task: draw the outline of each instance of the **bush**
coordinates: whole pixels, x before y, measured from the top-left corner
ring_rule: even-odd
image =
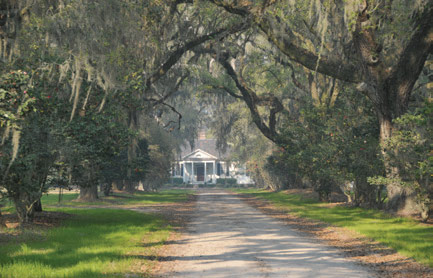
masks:
[[[237,179],[233,178],[226,178],[226,184],[232,185],[236,185],[237,183]]]
[[[223,178],[217,178],[216,183],[219,185],[221,185],[225,183],[225,179]]]
[[[228,185],[232,186],[237,184],[237,179],[233,178],[218,178],[216,181],[217,184],[220,185]]]
[[[183,178],[174,177],[169,179],[169,184],[173,184],[178,185],[183,184]]]

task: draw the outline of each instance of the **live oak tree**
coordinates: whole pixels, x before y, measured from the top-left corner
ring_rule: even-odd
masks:
[[[54,147],[60,141],[53,131],[58,129],[57,118],[57,105],[44,91],[42,86],[38,86],[30,82],[30,74],[24,71],[19,70],[3,74],[0,78],[0,130],[2,137],[0,144],[0,185],[1,195],[10,199],[14,202],[18,216],[21,222],[31,222],[36,204],[50,184],[47,181],[53,162],[57,157],[57,153]]]
[[[149,116],[164,108],[180,117],[174,106],[167,103],[167,99],[176,92],[189,73],[175,67],[186,52],[205,41],[221,39],[244,28],[243,24],[234,23],[222,24],[216,13],[202,14],[196,11],[207,8],[197,5],[192,9],[178,1],[163,2],[157,1],[54,1],[10,1],[1,2],[1,28],[2,50],[1,63],[6,67],[25,67],[33,72],[43,68],[47,73],[46,85],[55,90],[52,94],[69,104],[71,109],[64,109],[70,113],[67,134],[71,144],[64,147],[73,151],[61,157],[68,165],[71,179],[82,186],[83,194],[93,199],[96,195],[93,189],[91,196],[85,192],[88,185],[94,188],[101,166],[98,162],[105,152],[98,149],[101,145],[97,140],[80,140],[92,131],[99,130],[93,118],[102,117],[111,99],[119,99],[121,113],[127,116],[124,124],[131,129],[139,132],[137,119],[141,116]],[[128,167],[139,157],[137,148],[139,139],[131,134],[128,152]],[[19,150],[19,131],[13,139],[14,149]],[[127,169],[128,180],[133,177],[136,167]],[[167,127],[171,120],[160,125]],[[81,126],[84,133],[76,129]],[[121,101],[125,95],[128,101]],[[87,178],[78,181],[79,176]],[[62,121],[67,121],[66,117],[61,117]]]
[[[87,172],[89,185],[100,179],[100,171],[111,167],[101,164],[101,158],[126,159],[126,169],[122,169],[133,190],[136,186],[136,178],[145,179],[146,168],[141,175],[135,174],[135,162],[143,158],[157,161],[158,168],[165,176],[171,150],[167,144],[179,145],[184,138],[193,141],[195,128],[183,128],[181,124],[195,124],[193,117],[197,111],[186,111],[178,96],[186,91],[205,90],[214,94],[227,94],[236,99],[229,104],[239,108],[243,102],[250,112],[245,121],[253,122],[264,135],[281,146],[290,146],[293,133],[283,133],[291,129],[302,133],[302,125],[288,124],[289,120],[318,122],[318,131],[309,133],[304,139],[324,137],[330,127],[344,125],[344,120],[334,124],[332,111],[342,92],[356,88],[368,98],[375,111],[389,180],[398,175],[398,168],[391,164],[391,155],[384,146],[395,132],[393,120],[403,115],[407,110],[413,89],[432,50],[433,3],[429,1],[378,0],[352,1],[337,0],[237,1],[211,0],[134,1],[126,0],[92,1],[88,0],[68,1],[52,1],[48,0],[22,1],[7,0],[0,3],[0,60],[2,74],[19,69],[32,73],[32,83],[41,85],[44,91],[67,107],[57,123],[70,128],[69,139],[83,157],[69,153],[70,171],[80,168],[76,177],[91,163],[95,165],[94,174]],[[111,138],[110,125],[100,122],[111,115],[110,109],[117,110],[118,125],[133,131],[127,134],[127,149],[105,152],[97,149],[108,142],[87,142],[76,128],[83,124],[88,134],[102,126],[101,132]],[[247,113],[236,113],[224,104],[222,97],[215,111],[228,114],[213,126],[223,135],[227,126],[235,128],[238,121],[243,121]],[[389,206],[393,210],[404,203],[405,190],[399,184],[391,182],[387,186],[390,199]],[[11,151],[10,162],[19,157],[19,129],[12,129],[7,146]],[[355,126],[367,130],[371,127],[370,118],[357,121],[355,115],[370,117],[369,113],[362,113],[358,110],[351,113]],[[341,134],[347,144],[347,152],[353,150],[352,156],[358,154],[353,148],[360,140],[349,140],[352,128]],[[221,82],[212,73],[206,77],[205,71],[217,67],[229,77]],[[322,122],[310,113],[309,118],[301,115],[302,110],[320,115],[327,109]],[[148,149],[140,146],[140,140],[146,140]],[[151,143],[163,136],[162,145]],[[145,126],[158,125],[151,133]],[[247,51],[247,44],[255,51]],[[23,142],[29,138],[21,134]],[[320,152],[325,158],[330,153]],[[36,76],[43,71],[44,78]],[[286,157],[288,165],[294,162]],[[324,141],[317,140],[323,148]],[[423,79],[428,78],[428,70]]]
[[[245,153],[252,164],[250,168],[257,183],[273,189],[296,187],[313,186],[324,198],[340,184],[344,184],[354,180],[352,204],[376,206],[382,199],[378,194],[382,189],[367,184],[367,177],[380,173],[381,169],[377,154],[377,128],[374,122],[374,114],[370,112],[371,106],[362,95],[355,97],[352,89],[346,87],[344,96],[338,93],[343,89],[319,74],[313,74],[287,62],[275,53],[268,43],[258,36],[249,35],[233,48],[226,42],[221,50],[202,49],[197,52],[212,54],[209,68],[203,65],[199,72],[203,86],[199,89],[212,94],[207,94],[220,101],[214,101],[210,109],[215,111],[211,127],[221,141],[235,143],[235,153],[243,157]],[[255,151],[252,146],[261,146],[260,140],[256,140],[251,129],[245,131],[246,121],[258,122],[270,140],[278,145],[265,151],[261,148],[257,152],[259,159],[254,157]],[[269,96],[270,92],[282,109],[275,111]],[[251,115],[256,115],[254,120],[246,113],[248,108]],[[268,123],[274,114],[274,125]],[[262,158],[269,156],[268,163]],[[224,96],[233,96],[226,100]],[[244,105],[248,100],[250,105]],[[218,67],[218,60],[222,66]]]
[[[313,70],[345,82],[357,84],[359,91],[368,96],[375,109],[380,127],[380,141],[383,143],[391,137],[394,129],[393,120],[406,112],[412,91],[428,57],[433,51],[433,3],[429,1],[416,1],[415,3],[404,1],[369,0],[348,2],[342,1],[265,1],[257,2],[212,0],[212,2],[229,12],[245,18],[250,18],[275,46],[291,60]],[[404,204],[405,191],[399,186],[390,182],[387,186],[389,200],[388,204],[390,209],[396,209]],[[304,45],[303,34],[316,33],[320,40],[314,52]],[[390,166],[384,149],[387,176],[398,175],[397,169]],[[320,21],[308,21],[308,14],[323,14]],[[329,41],[339,41],[339,47],[328,50],[327,46]],[[297,29],[300,25],[303,29]]]

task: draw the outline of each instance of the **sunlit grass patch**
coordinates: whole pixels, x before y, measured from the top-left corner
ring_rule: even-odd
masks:
[[[176,189],[172,189],[170,190],[166,190],[159,192],[150,192],[152,193],[144,192],[137,192],[130,198],[124,198],[120,200],[123,204],[134,205],[138,204],[143,205],[149,204],[168,203],[184,202],[184,201],[188,200],[188,196],[192,193],[188,190]],[[116,196],[116,194],[113,195]]]
[[[158,192],[136,192],[133,194],[117,192],[109,196],[101,196],[99,201],[93,202],[75,202],[79,194],[77,193],[66,194],[62,195],[62,200],[59,204],[58,194],[54,193],[48,194],[44,194],[42,198],[42,204],[49,206],[57,205],[76,206],[78,207],[89,206],[123,205],[149,205],[161,203],[173,203],[186,201],[191,191],[179,189],[173,189],[171,190],[166,190]]]
[[[0,277],[125,277],[125,274],[134,274],[134,271],[147,271],[152,263],[145,258],[157,255],[157,247],[163,245],[172,229],[162,220],[156,216],[123,210],[101,209],[79,209],[65,208],[60,211],[75,214],[72,218],[64,221],[63,225],[46,231],[45,239],[27,239],[25,243],[0,244]]]
[[[302,217],[323,221],[338,226],[348,228],[384,244],[396,250],[402,254],[413,258],[419,262],[433,266],[433,226],[429,225],[421,224],[411,219],[399,217],[394,217],[377,210],[358,208],[354,208],[339,206],[331,207],[323,206],[323,203],[308,199],[296,194],[287,194],[283,192],[272,192],[254,189],[248,189],[246,190],[236,190],[236,192],[251,194],[256,197],[268,200],[281,209],[296,215]]]

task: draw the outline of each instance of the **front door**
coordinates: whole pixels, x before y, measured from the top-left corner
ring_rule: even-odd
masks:
[[[197,182],[203,182],[204,180],[204,164],[197,164],[196,167],[196,176],[197,174],[196,178]]]

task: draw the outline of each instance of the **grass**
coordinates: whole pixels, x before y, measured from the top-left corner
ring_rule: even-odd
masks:
[[[60,227],[46,229],[15,231],[11,229],[6,229],[5,234],[16,234],[8,243],[0,243],[0,278],[7,277],[134,277],[142,277],[151,264],[159,246],[163,245],[172,229],[165,222],[156,216],[131,211],[102,208],[87,209],[83,206],[140,206],[187,201],[190,190],[168,190],[157,193],[149,193],[139,192],[132,194],[120,193],[107,197],[102,197],[98,202],[77,202],[73,200],[78,197],[78,193],[68,193],[63,195],[62,203],[58,204],[58,194],[44,194],[42,201],[44,210],[71,213],[73,217],[63,221]],[[9,202],[4,202],[3,212],[14,212],[13,204]]]
[[[190,192],[191,191],[185,190],[175,189],[177,190],[166,190],[159,192],[135,192],[134,194],[122,193],[116,193],[109,196],[100,196],[100,200],[95,202],[74,202],[73,200],[79,197],[77,193],[68,194],[64,194],[61,204],[68,205],[78,206],[95,205],[109,205],[113,204],[120,205],[148,205],[160,203],[170,203],[186,201]],[[42,203],[49,206],[58,204],[58,194],[45,194],[42,199]]]
[[[301,195],[291,195],[281,192],[271,192],[254,189],[246,189],[244,190],[235,190],[236,192],[249,194],[256,197],[270,201],[279,208],[287,211],[298,216],[321,221],[334,225],[350,229],[384,244],[396,250],[406,256],[411,257],[419,262],[433,267],[433,226],[422,224],[408,218],[394,217],[379,211],[359,208],[340,207],[342,206],[331,207],[325,206],[326,204],[303,198]]]
[[[172,189],[154,193],[138,192],[133,195],[127,194],[118,193],[108,197],[105,197],[105,200],[114,200],[120,204],[125,205],[149,205],[163,203],[173,203],[186,201],[191,191],[187,190],[177,189]]]
[[[73,200],[78,198],[79,193],[70,193],[68,192],[62,195],[62,201],[58,203],[58,194],[54,193],[44,194],[41,200],[43,207],[48,206],[72,206],[76,207],[95,206],[108,206],[112,205],[125,206],[137,206],[141,205],[143,206],[161,203],[173,203],[186,201],[191,191],[180,189],[171,189],[169,190],[165,190],[158,192],[137,192],[133,194],[123,193],[116,193],[107,197],[103,196],[100,196],[100,200],[93,202],[78,202]],[[4,200],[3,205],[2,212],[8,212],[13,213],[15,210],[12,203]]]
[[[71,218],[63,221],[62,226],[50,229],[45,231],[42,238],[38,237],[34,239],[25,238],[25,244],[21,241],[2,245],[0,249],[0,277],[125,277],[127,273],[133,276],[142,277],[142,270],[148,270],[151,262],[148,258],[156,255],[156,248],[162,245],[172,229],[156,216],[123,210],[62,208],[57,210],[75,215]]]

